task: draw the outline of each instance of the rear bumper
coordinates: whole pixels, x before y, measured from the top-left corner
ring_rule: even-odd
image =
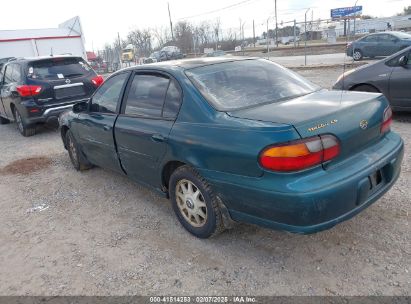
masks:
[[[247,222],[274,229],[284,230],[297,233],[312,233],[327,229],[354,216],[374,202],[390,189],[400,175],[401,164],[404,152],[403,143],[400,137],[391,131],[380,141],[348,159],[324,170],[320,167],[308,171],[295,174],[283,174],[265,173],[261,178],[248,178],[219,173],[199,169],[200,173],[208,180],[225,204],[233,220],[243,222]],[[378,186],[372,185],[369,177],[380,169],[382,180]]]
[[[87,98],[58,104],[46,105],[42,105],[40,106],[32,101],[27,102],[22,102],[20,105],[21,109],[20,109],[24,122],[28,125],[40,123],[47,123],[58,124],[58,119],[59,115],[63,112],[71,109],[76,103],[88,100]],[[34,108],[36,112],[32,112]]]

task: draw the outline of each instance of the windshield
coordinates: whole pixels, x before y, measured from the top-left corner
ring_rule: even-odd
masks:
[[[320,88],[309,82],[297,74],[270,61],[262,59],[255,60],[245,60],[221,63],[191,69],[186,71],[186,74],[201,93],[217,110],[222,111],[236,110],[242,108],[254,106],[262,104],[276,102],[310,93]]]
[[[28,70],[28,77],[34,79],[54,80],[68,78],[84,76],[89,74],[92,70],[90,66],[81,58],[54,58],[50,59],[37,61],[32,62]]]

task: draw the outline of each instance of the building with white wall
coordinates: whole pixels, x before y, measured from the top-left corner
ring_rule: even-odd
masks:
[[[11,57],[32,57],[65,54],[69,54],[84,57],[82,58],[87,59],[85,47],[85,40],[81,25],[80,19],[78,16],[65,21],[56,28],[36,29],[12,30],[0,30],[0,58]]]

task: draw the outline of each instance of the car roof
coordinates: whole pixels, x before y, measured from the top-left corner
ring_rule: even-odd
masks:
[[[186,70],[194,68],[222,63],[240,61],[261,59],[257,57],[239,57],[231,56],[229,57],[204,57],[188,59],[165,61],[143,65],[135,66],[124,69],[126,70],[145,69],[149,69],[162,68],[169,69],[175,67],[180,68]]]
[[[404,32],[392,31],[383,31],[385,32],[371,33],[363,37],[371,36],[380,35],[386,34],[390,34],[396,36],[403,34],[404,34]]]
[[[82,58],[81,56],[67,55],[57,55],[53,56],[47,56],[29,57],[21,57],[17,58],[10,62],[31,62],[44,60],[48,59],[65,58]]]

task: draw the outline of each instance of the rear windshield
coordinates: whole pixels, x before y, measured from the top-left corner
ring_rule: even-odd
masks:
[[[407,33],[397,32],[396,35],[398,38],[403,39],[411,39],[411,35]]]
[[[217,110],[222,111],[234,110],[263,104],[276,102],[308,94],[320,88],[309,82],[297,74],[270,61],[261,59],[255,60],[248,60],[220,63],[191,69],[186,71],[186,74],[201,93]]]
[[[54,58],[50,59],[32,62],[29,66],[28,73],[28,77],[33,79],[46,80],[53,80],[71,78],[79,77],[87,75],[93,70],[82,58]]]

